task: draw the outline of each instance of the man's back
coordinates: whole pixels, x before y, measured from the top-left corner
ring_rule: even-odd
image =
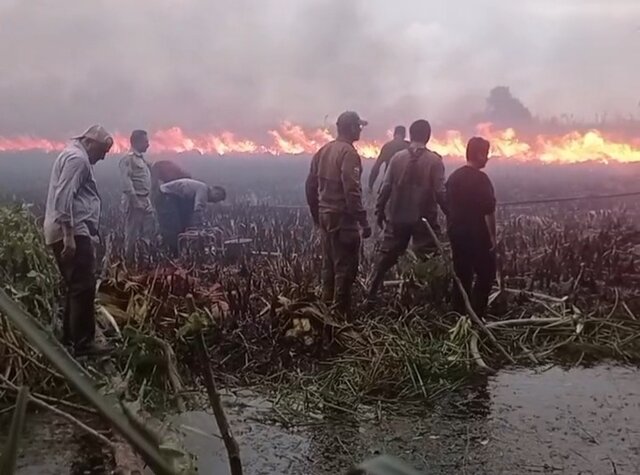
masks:
[[[191,178],[191,175],[178,166],[175,162],[168,160],[163,160],[154,163],[151,167],[153,177],[161,184],[180,179],[187,178]]]
[[[341,215],[347,218],[344,224],[355,225],[367,217],[362,205],[360,180],[362,170],[360,157],[352,144],[341,140],[335,140],[322,147],[315,155],[312,160],[309,176],[306,185],[307,200],[313,212],[330,213]]]
[[[163,184],[159,187],[163,193],[167,193],[186,198],[193,198],[199,192],[207,192],[208,189],[206,184],[194,179],[186,178],[180,178],[182,179],[174,180]]]
[[[443,201],[444,195],[444,167],[442,159],[439,155],[425,148],[413,148],[398,152],[392,159],[381,192],[381,197],[388,193],[387,218],[394,223],[413,223],[424,217],[430,217],[437,212],[437,203]]]
[[[379,175],[381,166],[384,164],[387,170],[391,159],[399,152],[408,149],[410,143],[402,138],[397,137],[384,144],[372,169],[369,179],[369,188],[372,189]]]
[[[447,199],[449,210],[449,216],[448,221],[450,233],[469,235],[485,244],[489,244],[489,236],[484,217],[495,211],[496,202],[492,184],[488,176],[480,170],[469,166],[463,166],[450,175],[446,185]]]

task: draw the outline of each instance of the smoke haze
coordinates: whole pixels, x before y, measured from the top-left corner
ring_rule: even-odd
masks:
[[[545,117],[570,113],[589,121],[597,114],[628,115],[638,113],[637,81],[640,70],[640,2],[633,0],[461,0],[450,2],[411,0],[392,2],[381,0],[94,0],[86,3],[76,0],[0,0],[0,111],[0,135],[29,134],[64,137],[98,121],[111,129],[126,130],[140,127],[158,129],[177,125],[195,132],[228,129],[250,134],[262,132],[284,120],[319,127],[345,109],[355,109],[371,121],[374,132],[385,131],[395,124],[424,115],[437,124],[463,124],[469,120],[492,119],[487,97],[494,86],[509,86],[509,95],[523,107],[514,106],[503,90],[495,100],[507,100],[507,107],[515,116],[498,112],[499,121],[527,120],[527,114]]]

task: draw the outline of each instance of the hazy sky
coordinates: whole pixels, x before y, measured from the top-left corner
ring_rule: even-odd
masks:
[[[82,129],[97,121],[112,129],[127,130],[133,127],[156,128],[177,125],[193,131],[232,129],[248,134],[263,130],[285,119],[320,126],[328,114],[330,122],[343,109],[357,109],[380,129],[421,115],[436,121],[462,120],[483,108],[484,99],[492,86],[507,85],[535,114],[547,116],[567,112],[589,119],[597,113],[640,113],[640,0],[215,0],[0,0],[0,134],[33,133],[55,136]]]

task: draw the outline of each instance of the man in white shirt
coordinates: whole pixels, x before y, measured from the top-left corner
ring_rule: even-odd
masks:
[[[113,145],[113,138],[102,126],[94,125],[67,145],[54,162],[49,184],[44,224],[45,243],[51,247],[66,286],[66,300],[63,319],[63,343],[71,348],[75,354],[85,354],[98,350],[94,343],[95,331],[94,303],[96,286],[94,240],[98,233],[101,204],[93,172],[93,165],[104,159]]]
[[[158,217],[164,242],[169,247],[173,254],[177,254],[178,248],[178,235],[184,232],[187,228],[202,225],[204,214],[208,203],[216,203],[226,199],[226,192],[224,188],[217,186],[210,186],[200,181],[188,178],[184,178],[165,183],[160,186],[161,197],[159,201]]]

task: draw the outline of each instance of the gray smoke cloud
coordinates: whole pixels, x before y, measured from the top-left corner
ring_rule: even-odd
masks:
[[[247,134],[261,133],[285,119],[317,127],[346,109],[355,109],[372,122],[372,133],[378,134],[422,115],[437,125],[462,124],[491,114],[485,100],[496,85],[509,85],[511,98],[527,105],[533,115],[550,116],[569,112],[589,120],[597,113],[634,114],[638,111],[637,77],[640,70],[640,3],[636,0],[460,0],[453,2],[402,0],[157,0],[0,0],[0,135],[28,133],[62,137],[97,122],[122,131],[140,127],[154,129],[178,125],[192,132],[231,129]]]

